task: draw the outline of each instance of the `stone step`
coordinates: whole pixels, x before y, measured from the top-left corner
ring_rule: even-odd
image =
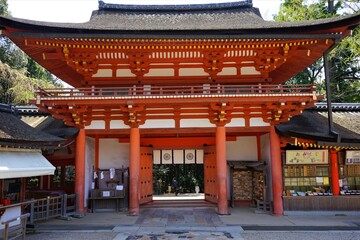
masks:
[[[203,200],[156,200],[142,205],[141,207],[147,208],[172,208],[191,207],[213,207],[217,206],[213,203]]]

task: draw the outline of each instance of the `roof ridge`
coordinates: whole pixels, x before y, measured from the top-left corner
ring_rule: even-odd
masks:
[[[104,0],[99,0],[99,10],[115,10],[138,11],[181,11],[204,10],[214,10],[234,8],[243,7],[253,7],[252,0],[239,0],[235,2],[208,3],[202,4],[175,4],[167,5],[153,4],[149,5],[129,4],[105,3]]]
[[[331,108],[334,110],[360,110],[360,103],[331,103]],[[315,107],[312,109],[321,110],[325,110],[328,108],[327,103],[323,102],[317,102],[319,103],[315,103]]]

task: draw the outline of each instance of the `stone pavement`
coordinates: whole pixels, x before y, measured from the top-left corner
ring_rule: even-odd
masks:
[[[42,235],[44,239],[66,239],[66,234],[72,232],[76,232],[80,234],[76,239],[107,239],[124,240],[147,239],[151,240],[160,239],[245,239],[241,236],[248,231],[345,231],[349,231],[356,232],[360,231],[360,212],[336,213],[305,213],[289,216],[277,216],[256,213],[253,208],[245,207],[229,208],[231,215],[217,215],[214,207],[177,207],[175,208],[142,208],[139,216],[129,216],[125,213],[113,212],[109,212],[87,213],[85,217],[81,218],[72,218],[68,220],[54,219],[42,222],[37,222],[34,229],[34,233],[30,233],[27,238],[30,239],[41,239]],[[42,233],[53,234],[57,232],[63,232],[60,238],[54,236],[44,235]],[[87,237],[88,232],[94,233]]]

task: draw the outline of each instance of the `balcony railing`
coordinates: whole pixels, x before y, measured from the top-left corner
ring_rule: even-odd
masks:
[[[288,95],[305,94],[314,94],[315,90],[315,86],[311,84],[293,85],[260,85],[210,85],[188,86],[145,86],[123,87],[99,88],[68,88],[46,89],[41,89],[37,92],[37,96],[41,98],[61,98],[68,97],[75,98],[79,97],[83,98],[90,97],[117,97],[115,96],[123,97],[130,96],[128,97],[141,96],[182,96],[203,95],[208,97],[221,95],[227,96],[236,95],[280,95],[284,94]]]

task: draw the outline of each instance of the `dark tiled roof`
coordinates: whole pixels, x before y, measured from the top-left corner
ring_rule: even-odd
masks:
[[[99,10],[118,10],[135,11],[139,12],[140,11],[151,11],[157,13],[160,11],[164,11],[168,12],[175,11],[204,11],[218,9],[233,9],[237,7],[252,7],[252,0],[245,0],[234,2],[213,3],[203,4],[189,4],[167,5],[169,4],[161,5],[128,5],[122,4],[106,3],[100,0],[99,3]]]
[[[331,103],[332,110],[335,111],[360,111],[360,103]],[[315,109],[319,111],[323,110],[327,111],[327,103],[321,102],[322,103],[317,103],[316,102],[314,110]]]
[[[74,139],[78,133],[78,129],[74,127],[66,126],[62,120],[55,119],[46,113],[40,112],[36,106],[17,106],[15,107],[22,121],[33,127],[38,130],[61,138],[68,139]]]
[[[34,21],[22,19],[0,17],[0,25],[18,28],[28,29],[32,32],[46,32],[54,34],[58,32],[73,34],[80,34],[84,36],[97,33],[101,35],[106,32],[110,34],[122,34],[123,37],[128,37],[125,32],[130,31],[131,35],[146,37],[155,36],[171,36],[169,30],[174,31],[179,31],[178,36],[184,35],[189,36],[190,32],[182,33],[181,31],[208,31],[206,35],[229,34],[232,36],[235,34],[295,34],[308,33],[312,31],[321,31],[328,28],[333,28],[349,25],[353,27],[357,26],[360,21],[360,14],[345,16],[334,18],[328,18],[310,21],[296,22],[276,22],[263,20],[258,9],[254,7],[248,2],[214,4],[190,5],[181,6],[177,5],[168,6],[150,5],[141,6],[139,5],[118,5],[111,7],[102,7],[101,2],[99,10],[94,11],[89,22],[81,23],[55,23]],[[204,37],[205,32],[199,35],[199,37]]]
[[[52,135],[38,130],[33,128],[20,120],[19,116],[17,116],[14,108],[8,105],[0,104],[0,145],[7,146],[15,147],[34,148],[44,148],[56,146],[65,140],[64,139]]]
[[[305,110],[301,115],[293,117],[289,122],[282,123],[276,126],[276,129],[279,134],[286,137],[296,137],[300,138],[316,140],[320,141],[337,142],[337,137],[329,132],[328,121],[327,117],[314,110]],[[360,143],[360,135],[353,130],[353,126],[350,126],[339,121],[338,124],[334,122],[334,128],[336,132],[340,134],[342,143]]]

